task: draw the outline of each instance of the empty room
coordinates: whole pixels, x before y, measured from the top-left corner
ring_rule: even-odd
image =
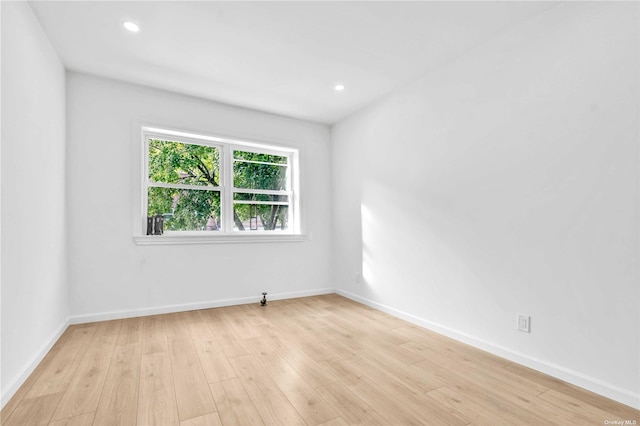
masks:
[[[0,422],[3,426],[388,425],[637,425],[640,421],[640,4],[635,1],[346,1],[291,2],[139,1],[1,1],[0,284]]]

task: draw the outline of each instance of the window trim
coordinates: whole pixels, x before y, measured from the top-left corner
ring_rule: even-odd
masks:
[[[261,142],[235,138],[210,135],[141,124],[140,128],[141,144],[141,166],[138,171],[140,182],[139,210],[133,236],[134,242],[139,245],[172,244],[233,243],[254,242],[282,242],[307,241],[307,235],[303,232],[301,215],[300,188],[299,149],[279,143]],[[220,181],[218,187],[206,186],[197,189],[216,191],[220,193],[221,200],[220,211],[222,231],[167,231],[162,235],[146,235],[149,176],[148,141],[153,138],[174,140],[178,142],[215,147],[220,150]],[[288,159],[288,187],[285,191],[290,198],[288,203],[291,227],[285,231],[234,231],[233,215],[225,213],[228,208],[233,209],[235,192],[260,193],[261,189],[233,188],[233,150],[255,151],[275,155],[286,155]],[[162,183],[156,183],[152,186],[169,187],[183,186],[187,189],[194,189],[188,185]]]

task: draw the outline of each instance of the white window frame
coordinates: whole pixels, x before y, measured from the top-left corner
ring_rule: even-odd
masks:
[[[142,126],[142,150],[140,208],[140,220],[138,230],[134,232],[134,240],[138,245],[167,244],[234,243],[245,242],[272,242],[305,241],[307,236],[302,233],[300,198],[299,165],[299,149],[275,144],[251,141],[168,129],[152,126]],[[218,187],[203,187],[198,189],[216,191],[220,192],[220,202],[221,230],[213,231],[167,231],[162,235],[146,235],[147,221],[148,188],[152,186],[161,187],[183,187],[193,190],[193,186],[177,184],[149,183],[149,163],[148,152],[150,139],[170,140],[183,143],[214,147],[220,150],[220,181]],[[234,193],[276,193],[288,196],[288,229],[275,231],[235,231],[233,217]],[[288,177],[286,190],[282,191],[236,188],[233,185],[234,150],[248,151],[288,157],[287,167]]]

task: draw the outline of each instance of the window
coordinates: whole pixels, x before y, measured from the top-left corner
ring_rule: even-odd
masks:
[[[167,236],[223,236],[300,234],[297,180],[298,150],[284,147],[143,127],[144,160],[143,175],[143,213],[142,234],[161,234]],[[162,230],[158,232],[158,221]]]

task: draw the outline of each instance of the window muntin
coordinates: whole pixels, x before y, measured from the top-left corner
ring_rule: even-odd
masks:
[[[289,195],[272,195],[266,194],[254,193],[234,192],[234,202],[241,204],[278,204],[289,205]]]
[[[294,192],[297,162],[297,151],[292,149],[204,136],[200,138],[191,134],[182,138],[175,132],[162,133],[156,129],[144,133],[145,159],[143,217],[163,215],[165,234],[178,234],[182,231],[211,235],[213,230],[217,234],[246,234],[250,233],[287,234],[299,233],[299,219],[295,216],[297,196]]]

